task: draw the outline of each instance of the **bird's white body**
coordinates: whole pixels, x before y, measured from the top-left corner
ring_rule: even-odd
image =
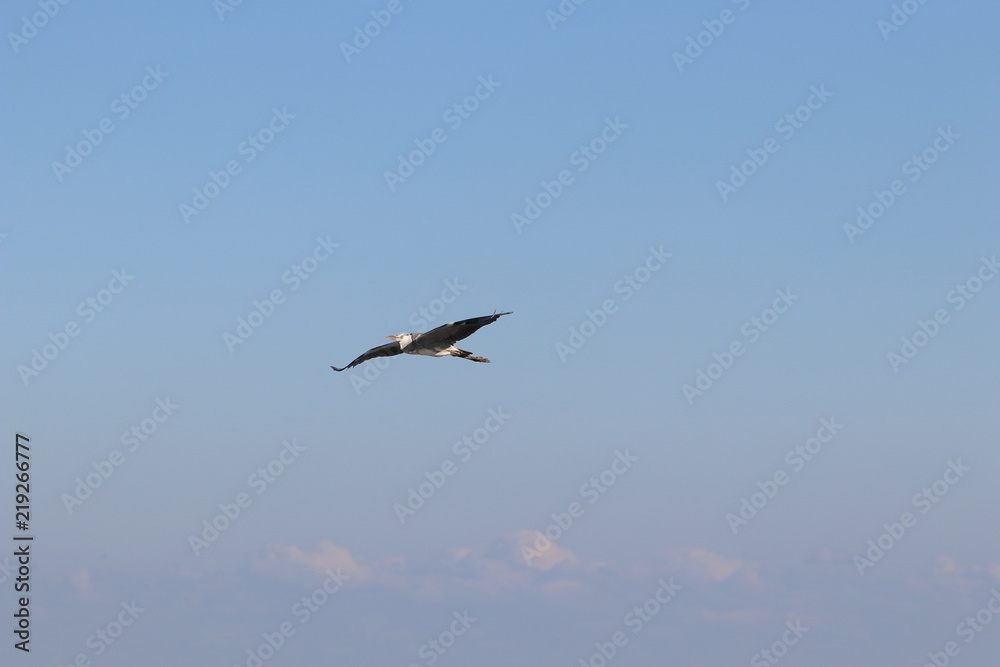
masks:
[[[461,351],[453,345],[445,347],[436,346],[432,348],[410,345],[422,334],[410,334],[405,333],[387,337],[399,341],[403,353],[413,354],[438,357],[449,356],[457,356]]]

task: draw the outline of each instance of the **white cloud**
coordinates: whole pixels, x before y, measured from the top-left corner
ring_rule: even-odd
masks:
[[[570,565],[578,565],[580,560],[570,549],[548,539],[533,530],[520,530],[511,534],[508,539],[511,543],[517,558],[521,563],[533,568],[543,570],[549,570],[561,563],[566,563]],[[527,553],[528,557],[523,556]]]
[[[324,576],[327,570],[339,570],[350,577],[355,582],[360,582],[371,578],[373,574],[372,568],[360,565],[352,554],[345,548],[338,546],[327,540],[321,540],[316,551],[306,551],[295,545],[271,544],[267,546],[264,555],[253,559],[252,567],[258,571],[274,573],[287,578],[294,578],[302,574]]]

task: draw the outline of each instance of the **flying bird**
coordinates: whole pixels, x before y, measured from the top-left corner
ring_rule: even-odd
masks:
[[[386,356],[393,356],[404,353],[438,357],[453,356],[488,364],[489,359],[477,356],[472,356],[470,352],[456,348],[453,343],[468,337],[484,326],[511,312],[495,313],[491,315],[447,323],[424,333],[402,333],[385,337],[395,342],[374,347],[358,357],[347,366],[340,368],[331,366],[332,369],[339,372],[351,368],[371,359]]]

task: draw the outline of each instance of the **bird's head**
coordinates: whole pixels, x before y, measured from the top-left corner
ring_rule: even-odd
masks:
[[[408,346],[412,341],[416,334],[403,333],[384,337],[387,339],[399,341],[403,347]]]

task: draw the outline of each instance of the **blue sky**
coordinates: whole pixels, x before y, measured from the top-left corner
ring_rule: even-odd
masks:
[[[5,434],[31,438],[31,654],[3,645],[4,663],[30,664],[409,665],[691,664],[920,665],[946,650],[961,665],[989,665],[1000,648],[1000,538],[996,537],[998,252],[996,217],[997,9],[992,3],[591,2],[335,3],[17,3],[4,6],[3,211]],[[408,357],[331,372],[387,336],[497,311],[515,311],[464,342],[491,365]],[[13,614],[14,559],[0,559],[5,614]],[[14,493],[12,446],[1,463],[8,500]]]

